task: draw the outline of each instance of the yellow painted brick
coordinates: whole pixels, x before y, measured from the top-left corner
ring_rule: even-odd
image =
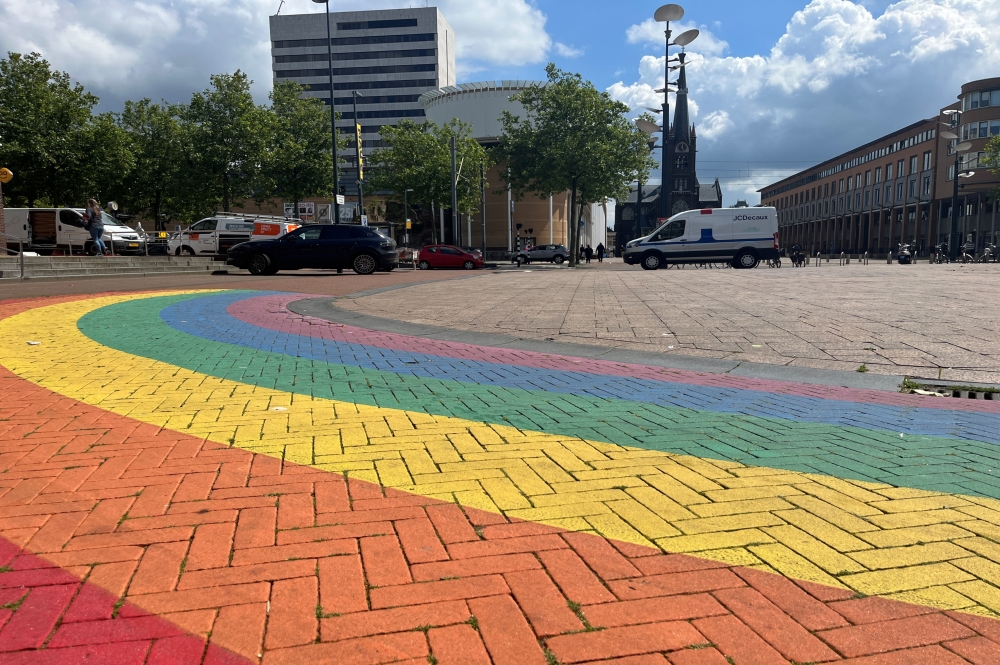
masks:
[[[660,471],[655,467],[626,467],[628,468],[608,469],[599,469],[591,471],[585,471],[577,472],[573,475],[580,480],[595,480],[613,478],[638,477],[644,477],[648,475],[659,475]]]
[[[375,461],[375,467],[378,473],[379,479],[382,485],[388,487],[394,487],[407,486],[413,484],[413,480],[410,475],[405,464],[402,460],[394,459],[385,459]]]
[[[588,470],[592,468],[563,445],[551,445],[546,447],[545,452],[556,464],[564,470],[571,473],[578,471]]]
[[[883,529],[895,529],[909,527],[916,527],[941,523],[956,522],[969,519],[969,515],[957,510],[942,509],[937,510],[876,515],[867,518],[869,522]]]
[[[729,470],[732,475],[739,477],[765,476],[774,475],[780,475],[788,473],[787,471],[783,470],[766,467],[750,467],[742,466],[737,468],[733,468]]]
[[[643,485],[639,487],[631,487],[625,490],[628,495],[632,497],[659,517],[669,522],[676,520],[697,518],[695,514],[654,488]],[[702,506],[711,504],[698,504]]]
[[[823,485],[840,493],[864,503],[875,501],[884,500],[884,496],[881,494],[882,488],[891,490],[897,488],[884,484],[871,484],[860,481],[848,480],[820,474],[805,474],[810,481]],[[877,492],[875,488],[880,488]]]
[[[540,508],[533,508],[518,510],[504,511],[508,516],[530,521],[546,521],[550,519],[563,519],[569,517],[581,517],[600,514],[611,513],[610,509],[602,503],[594,502],[581,502],[568,505]]]
[[[691,535],[721,531],[727,531],[785,524],[782,520],[770,513],[749,513],[738,515],[729,515],[725,516],[674,521],[673,525],[686,534]]]
[[[954,544],[958,545],[990,560],[996,563],[1000,563],[1000,545],[993,541],[985,538],[975,537],[954,540]]]
[[[447,473],[425,474],[416,474],[413,478],[415,484],[419,485],[427,483],[437,483],[468,480],[472,480],[477,481],[486,478],[495,478],[504,476],[504,472],[500,469],[481,469],[477,470],[457,471]]]
[[[991,509],[981,505],[967,505],[959,508],[958,512],[980,519],[995,525],[1000,525],[1000,512]]]
[[[863,532],[877,530],[878,528],[870,523],[818,498],[806,495],[789,497],[787,500],[791,503],[814,515],[831,523],[849,533],[855,534]]]
[[[837,579],[829,575],[817,566],[779,542],[765,545],[754,545],[747,547],[751,552],[763,561],[785,576],[793,578],[839,588],[843,586]]]
[[[290,445],[285,447],[284,459],[289,462],[304,465],[310,465],[314,462],[312,445],[310,441],[309,443]]]
[[[955,591],[975,601],[985,607],[994,612],[1000,613],[1000,589],[981,580],[974,580],[970,581],[949,585]]]
[[[970,532],[951,524],[933,524],[925,526],[895,529],[863,533],[858,536],[878,548],[895,547],[923,543],[952,540],[972,536]]]
[[[454,496],[460,505],[497,514],[502,514],[500,510],[485,492],[481,490],[473,490],[469,491],[458,491],[454,492]]]
[[[855,561],[840,553],[795,526],[789,525],[765,528],[762,530],[779,542],[831,574],[835,575],[847,572],[860,572],[866,569]]]
[[[375,474],[373,462],[357,461],[337,461],[335,457],[325,458],[331,461],[319,462],[313,465],[316,468],[327,471],[339,472],[350,471],[352,476],[361,471],[370,471]],[[374,482],[378,482],[377,473]]]
[[[546,484],[567,482],[571,482],[575,479],[570,475],[557,464],[547,457],[540,457],[536,458],[526,458],[526,463]]]
[[[796,486],[802,491],[818,498],[850,514],[861,516],[880,515],[882,511],[842,493],[820,484],[814,483],[809,483]],[[891,503],[883,501],[882,503]]]
[[[960,559],[971,555],[967,550],[948,542],[936,542],[924,545],[912,545],[900,547],[891,547],[850,553],[851,557],[870,570],[897,568],[901,569],[905,567],[923,564]]]
[[[718,479],[717,482],[724,487],[730,489],[741,489],[757,487],[765,487],[786,485],[788,486],[801,483],[806,480],[805,476],[801,474],[788,473],[779,475],[756,476],[724,479]]]
[[[452,433],[447,436],[448,439],[459,454],[485,452],[485,449],[480,445],[479,440],[467,431]]]
[[[363,428],[359,427],[346,427],[341,429],[341,438],[342,442],[345,447],[352,446],[363,446],[368,444],[368,438]]]
[[[515,461],[525,462],[530,458],[539,458],[544,457],[544,453],[540,450],[533,450],[513,449],[505,445],[503,449],[486,451],[481,453],[464,453],[462,458],[467,462],[495,462],[499,463]]]
[[[1000,586],[1000,565],[985,558],[978,556],[970,556],[970,557],[953,561],[956,566],[980,579],[985,580],[995,585]]]
[[[680,531],[673,527],[660,517],[637,501],[631,498],[625,500],[615,501],[606,501],[606,505],[647,538],[652,539],[681,535]]]
[[[583,461],[591,464],[598,461],[605,461],[609,459],[595,442],[587,442],[577,439],[561,439],[559,442],[562,447],[571,452],[574,456]]]
[[[937,586],[928,588],[894,594],[887,596],[888,599],[924,606],[937,608],[943,610],[962,610],[976,605],[976,601],[974,601],[948,586]]]
[[[619,478],[601,479],[588,481],[576,480],[572,482],[562,483],[551,483],[550,486],[556,493],[571,493],[596,490],[629,488],[634,487],[647,487],[646,483],[638,478],[624,477],[626,478]]]
[[[419,485],[401,486],[394,488],[401,491],[423,495],[442,493],[450,493],[466,491],[479,492],[483,492],[481,484],[477,481],[468,480],[466,481],[454,481],[438,483],[427,483]]]
[[[709,491],[704,493],[707,498],[714,502],[752,501],[761,499],[794,496],[802,494],[799,490],[789,485],[777,485]]]
[[[503,510],[531,508],[532,504],[517,488],[507,477],[500,477],[498,478],[490,478],[481,480],[480,484],[498,507]]]
[[[657,469],[656,473],[642,475],[641,479],[677,503],[682,506],[688,506],[696,504],[702,504],[711,502],[708,498],[692,490],[684,484],[669,476],[661,473]]]
[[[839,528],[815,515],[800,509],[781,511],[774,513],[779,517],[808,533],[827,545],[840,552],[847,552],[870,549],[871,545]]]
[[[727,548],[729,549],[708,550],[699,553],[699,557],[707,558],[713,560],[723,562],[733,566],[752,567],[763,565],[761,560],[755,556],[747,548]]]
[[[974,504],[983,506],[992,510],[1000,512],[1000,500],[988,497],[976,496],[965,496],[969,501]]]
[[[568,517],[570,518],[552,519],[546,520],[546,524],[573,532],[582,532],[592,530],[589,524],[583,517]]]
[[[451,462],[456,462],[462,459],[451,443],[446,440],[431,442],[426,442],[426,449],[433,461],[439,464]]]
[[[506,467],[504,471],[514,484],[525,494],[529,496],[534,496],[548,494],[555,494],[549,486],[538,474],[526,466],[515,467]]]
[[[921,498],[939,496],[941,492],[930,491],[904,487],[889,487],[878,491],[879,498],[868,500],[900,499]]]
[[[378,475],[374,469],[368,470],[362,469],[360,470],[353,470],[349,472],[349,477],[375,484],[379,483]]]
[[[657,539],[656,542],[664,551],[680,553],[698,552],[708,550],[726,549],[749,546],[753,544],[772,543],[774,539],[757,529],[743,529],[738,531],[722,532]]]
[[[938,495],[930,497],[911,499],[903,499],[874,502],[869,504],[871,508],[880,510],[889,513],[914,512],[919,511],[961,507],[970,505],[968,501],[961,497],[953,495]]]
[[[792,509],[795,507],[779,497],[768,498],[743,501],[730,501],[708,504],[700,504],[691,506],[690,511],[701,517],[709,517],[754,512],[767,512]]]
[[[586,501],[593,502],[603,502],[621,500],[630,498],[628,494],[620,490],[614,489],[607,490],[596,490],[571,493],[560,493],[545,495],[536,495],[531,497],[531,501],[537,507],[547,507],[561,505],[569,505],[574,503]]]
[[[952,585],[956,583],[970,581],[973,577],[950,563],[933,563],[924,565],[860,573],[840,577],[841,582],[854,590],[867,595],[883,595],[941,585]]]
[[[586,521],[593,526],[596,531],[605,538],[617,540],[637,545],[658,549],[655,544],[633,528],[618,516],[613,514],[590,515],[585,517]]]
[[[703,492],[722,489],[719,484],[699,473],[670,460],[665,459],[657,463],[656,466],[662,472],[672,477],[697,492]]]
[[[719,465],[713,460],[704,459],[696,456],[678,455],[673,457],[675,462],[690,469],[701,476],[714,480],[732,478],[733,474]]]
[[[402,457],[406,464],[407,468],[411,474],[431,474],[439,471],[434,461],[424,448],[419,450],[410,450],[402,452]]]
[[[485,469],[513,469],[526,467],[523,459],[518,458],[516,459],[505,459],[483,460],[474,461],[468,460],[455,463],[449,463],[440,465],[440,469],[442,473],[449,473]]]
[[[315,437],[314,444],[314,454],[318,457],[328,455],[343,455],[343,449],[340,442],[340,434],[334,434]]]

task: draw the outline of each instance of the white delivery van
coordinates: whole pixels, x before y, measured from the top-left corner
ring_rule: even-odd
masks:
[[[176,255],[197,256],[221,256],[226,254],[229,248],[239,243],[280,237],[299,227],[301,222],[280,217],[246,216],[230,213],[221,213],[213,217],[207,218],[193,224],[186,230],[171,237],[168,243],[169,253]]]
[[[761,260],[777,259],[779,255],[777,211],[772,207],[726,208],[691,210],[676,214],[664,222],[650,235],[627,242],[623,256],[626,263],[633,265],[638,264],[648,270],[655,270],[670,264],[693,263],[729,263],[735,268],[755,268]]]
[[[89,231],[84,228],[83,209],[63,208],[7,208],[5,214],[7,232],[22,239],[26,251],[34,251],[41,255],[51,255],[54,251],[95,254]],[[140,237],[137,232],[106,213],[102,212],[104,224],[103,241],[116,254],[145,254],[145,240]]]

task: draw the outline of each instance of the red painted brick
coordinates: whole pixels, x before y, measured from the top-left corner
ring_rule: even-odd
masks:
[[[469,600],[469,608],[477,619],[480,634],[495,665],[544,665],[546,660],[532,630],[515,602],[507,594]]]
[[[151,545],[147,548],[129,587],[130,595],[171,591],[175,588],[180,572],[181,564],[186,555],[189,542],[177,542]]]
[[[320,559],[318,563],[320,591],[320,600],[323,610],[327,613],[339,613],[343,614],[368,610],[368,606],[364,575],[360,555],[351,555],[334,558]]]
[[[31,590],[16,612],[0,633],[0,652],[18,651],[24,649],[37,649],[44,643],[61,615],[77,590],[78,585],[64,585],[36,588]]]
[[[323,482],[317,482],[315,485],[316,513],[320,513],[344,511],[350,511],[350,502],[345,482],[342,479],[337,481]]]
[[[692,624],[706,638],[704,642],[712,642],[720,652],[741,665],[787,665],[788,661],[736,617],[729,615],[694,620]]]
[[[377,484],[366,481],[348,477],[347,482],[350,496],[353,500],[376,499],[380,499],[384,498],[381,486]]]
[[[509,593],[509,589],[501,576],[485,576],[481,577],[456,580],[448,580],[370,589],[369,594],[372,608],[377,609],[481,597]]]
[[[57,568],[31,570],[0,573],[0,588],[31,587],[73,584],[79,583],[79,579],[66,570]]]
[[[936,612],[933,608],[872,596],[865,598],[855,599],[830,603],[828,607],[843,616],[851,623],[856,625],[901,619]]]
[[[440,561],[447,561],[449,557],[440,541],[430,520],[425,518],[417,520],[402,520],[394,523],[398,537],[408,561],[412,564]]]
[[[727,569],[709,569],[709,570],[667,574],[613,581],[608,584],[612,591],[623,600],[711,591],[719,589],[743,587],[746,583]]]
[[[438,665],[491,665],[487,651],[478,633],[470,625],[457,625],[441,628],[436,628],[429,631],[428,636],[432,653],[435,657]]]
[[[402,661],[406,659],[422,659],[424,664],[429,651],[426,638],[422,632],[410,632],[361,638],[336,642],[331,642],[271,651],[265,654],[262,665],[301,665],[305,663],[312,665],[377,665]]]
[[[931,646],[892,652],[878,655],[847,659],[840,662],[844,665],[969,665],[967,661],[939,646]]]
[[[675,621],[727,614],[727,610],[710,595],[705,593],[675,597],[661,597],[584,606],[583,611],[591,625],[595,627],[614,627],[657,622]]]
[[[236,524],[228,523],[202,525],[197,528],[189,550],[186,569],[191,571],[223,567],[228,566]]]
[[[730,665],[729,661],[715,648],[703,648],[699,649],[687,649],[671,653],[668,658],[671,665]]]
[[[122,618],[108,620],[62,624],[56,631],[48,643],[48,647],[54,648],[114,642],[126,642],[178,636],[185,634],[178,627],[157,616]]]
[[[972,629],[974,631],[996,643],[1000,644],[1000,622],[995,619],[954,611],[947,611],[945,615]]]
[[[667,554],[640,558],[631,562],[645,575],[652,575],[669,573],[686,572],[716,568],[725,568],[730,566],[724,563],[682,554]]]
[[[942,614],[931,614],[924,616],[920,616],[835,629],[817,633],[820,637],[846,657],[869,655],[898,649],[918,647],[973,636],[974,634],[970,629]]]
[[[233,545],[235,549],[270,546],[275,544],[277,508],[261,508],[242,509],[240,513]]]
[[[542,569],[541,565],[532,554],[515,554],[422,564],[411,566],[411,573],[415,581],[427,581],[451,577],[467,577],[525,570],[533,570]]]
[[[799,662],[820,662],[839,659],[839,656],[757,591],[751,588],[717,590],[714,595],[732,612],[786,658]]]
[[[538,556],[548,572],[568,599],[581,604],[590,604],[616,601],[616,597],[606,588],[575,552],[569,549],[538,552]]]
[[[257,662],[257,654],[261,652],[267,616],[265,603],[252,603],[254,604],[236,605],[222,607],[213,628],[211,639],[213,645],[227,650],[216,654],[213,659],[206,658],[206,664],[212,661],[224,661],[229,659],[229,654],[237,654]]]
[[[515,598],[536,634],[540,637],[555,635],[565,632],[581,630],[585,627],[576,615],[568,606],[567,600],[560,592],[547,574],[541,570],[526,571],[506,573],[504,577]]]
[[[789,615],[806,629],[814,631],[844,626],[848,623],[843,617],[821,603],[783,576],[747,568],[734,568],[733,571],[779,608]]]
[[[513,521],[515,522],[487,526],[481,529],[483,539],[492,540],[551,534],[562,534],[566,529],[533,522]]]
[[[856,594],[851,590],[818,584],[801,580],[794,580],[795,583],[808,593],[823,602],[827,603],[842,600],[846,600],[851,598]]]
[[[1000,662],[1000,645],[982,636],[945,643],[943,646],[976,665],[995,665]]]
[[[526,552],[538,552],[556,549],[569,549],[567,544],[559,535],[543,535],[537,536],[518,537],[500,540],[456,543],[448,545],[448,551],[453,559],[479,557]]]
[[[665,651],[674,651],[688,646],[705,642],[704,637],[687,622],[665,622],[644,625],[613,628],[601,631],[559,636],[547,640],[547,645],[562,663],[578,663],[603,658],[619,657]]]
[[[321,640],[325,642],[342,640],[381,634],[406,631],[428,626],[445,626],[467,622],[471,615],[466,602],[460,600],[391,609],[378,610],[322,619],[321,624]]]
[[[360,543],[362,557],[367,580],[370,585],[376,587],[404,584],[411,582],[410,573],[399,542],[394,535],[361,538]]]
[[[205,639],[190,635],[159,639],[154,642],[145,665],[186,665],[200,661],[205,650]]]
[[[318,620],[316,616],[316,608],[319,602],[317,580],[315,576],[273,582],[268,627],[265,643],[267,650],[311,643],[315,641],[318,628]]]
[[[467,542],[480,540],[474,528],[469,522],[459,506],[452,504],[439,504],[426,507],[426,513],[434,525],[442,542],[448,544],[460,542]]]
[[[314,523],[314,513],[312,496],[308,494],[284,494],[279,498],[278,507],[278,529],[287,529],[312,527]]]
[[[7,654],[4,659],[4,665],[61,665],[81,663],[99,663],[103,665],[140,665],[145,661],[150,645],[148,641],[106,645],[92,645],[59,649],[46,649],[38,651],[27,651],[14,654]]]

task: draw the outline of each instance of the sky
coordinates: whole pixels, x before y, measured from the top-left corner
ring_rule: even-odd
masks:
[[[1000,0],[902,0],[898,2],[834,0],[703,0],[692,4],[674,32],[697,27],[702,33],[687,49],[692,122],[698,131],[698,173],[703,184],[719,177],[727,206],[742,198],[757,204],[759,188],[915,121],[932,116],[957,98],[962,82],[1000,75]],[[119,111],[125,100],[146,97],[180,103],[208,86],[208,75],[242,69],[252,77],[257,100],[265,102],[271,85],[267,17],[277,11],[280,0],[0,0],[0,53],[37,51],[101,98],[101,111]],[[542,79],[547,62],[580,74],[633,109],[632,116],[662,103],[654,90],[663,86],[663,26],[650,20],[659,3],[625,0],[441,0],[436,3],[457,33],[459,82],[511,79]],[[333,11],[422,6],[425,0],[331,0]],[[323,12],[323,7],[307,0],[286,0],[281,13]]]

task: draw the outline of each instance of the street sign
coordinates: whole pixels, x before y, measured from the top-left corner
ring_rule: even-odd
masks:
[[[361,224],[364,226],[368,226],[368,216],[366,215],[361,215]]]
[[[405,225],[406,230],[410,230],[412,228],[412,224],[411,220],[407,219]]]
[[[10,182],[13,177],[13,173],[9,169],[5,168],[0,168],[0,183],[6,184]]]
[[[340,194],[336,195],[336,204],[341,205],[345,204],[345,196],[343,195],[338,195]]]

